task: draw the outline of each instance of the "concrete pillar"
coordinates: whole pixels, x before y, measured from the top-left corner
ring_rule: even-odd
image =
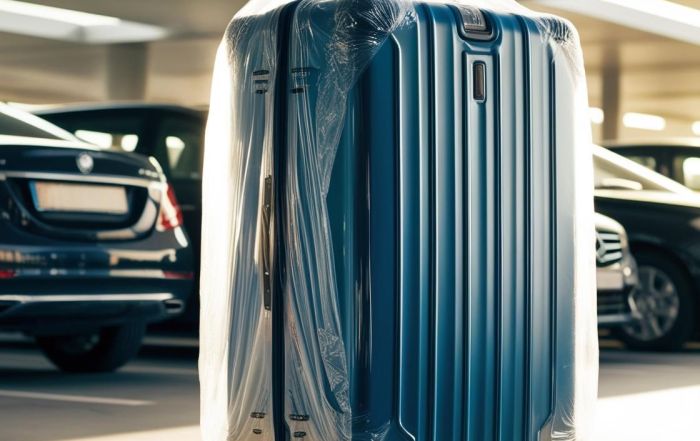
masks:
[[[602,130],[602,134],[603,140],[615,140],[619,137],[621,121],[621,73],[618,53],[616,48],[607,53],[604,60],[602,74],[602,108],[604,112],[604,120]]]
[[[109,46],[107,50],[106,77],[106,94],[108,100],[141,100],[145,99],[147,77],[148,47],[146,43],[131,43],[127,44],[117,44]]]

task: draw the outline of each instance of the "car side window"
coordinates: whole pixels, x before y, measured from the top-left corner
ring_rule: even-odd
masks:
[[[128,114],[124,112],[86,111],[41,115],[46,119],[72,133],[80,139],[106,149],[116,149],[128,152],[149,153],[142,151],[142,136],[144,128],[144,121],[142,115]]]
[[[201,153],[203,148],[204,128],[204,123],[191,118],[170,116],[164,118],[161,122],[157,139],[158,145],[155,151],[155,157],[161,164],[169,177],[183,179],[201,179]]]
[[[75,136],[82,140],[93,144],[105,149],[114,148],[127,152],[131,152],[135,151],[140,137],[134,133],[120,133],[117,131],[106,132],[91,130],[79,129],[74,132]]]
[[[690,189],[681,185],[626,158],[600,147],[594,146],[593,152],[596,190],[645,190],[678,193],[693,193]]]
[[[656,158],[652,156],[640,155],[628,155],[627,158],[637,163],[650,169],[650,170],[657,171],[657,162]]]

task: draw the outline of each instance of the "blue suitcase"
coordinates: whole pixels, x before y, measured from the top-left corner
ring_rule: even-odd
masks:
[[[586,413],[596,391],[595,289],[590,162],[579,117],[586,115],[580,99],[582,75],[575,32],[560,19],[457,4],[306,0],[281,4],[249,4],[231,23],[220,49],[215,76],[205,158],[202,287],[202,423],[204,440],[422,441],[555,440],[584,439]]]

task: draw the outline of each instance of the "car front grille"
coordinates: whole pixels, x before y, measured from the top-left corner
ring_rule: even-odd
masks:
[[[621,261],[623,256],[622,249],[622,244],[620,235],[616,233],[606,232],[597,232],[596,247],[597,266],[607,266]]]

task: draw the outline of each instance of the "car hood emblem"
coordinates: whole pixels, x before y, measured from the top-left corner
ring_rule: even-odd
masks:
[[[86,153],[82,153],[77,157],[76,161],[79,171],[84,174],[87,174],[91,172],[94,166],[94,162],[93,157]]]
[[[596,231],[596,253],[597,261],[602,264],[607,253],[607,248],[605,243],[599,234]]]

